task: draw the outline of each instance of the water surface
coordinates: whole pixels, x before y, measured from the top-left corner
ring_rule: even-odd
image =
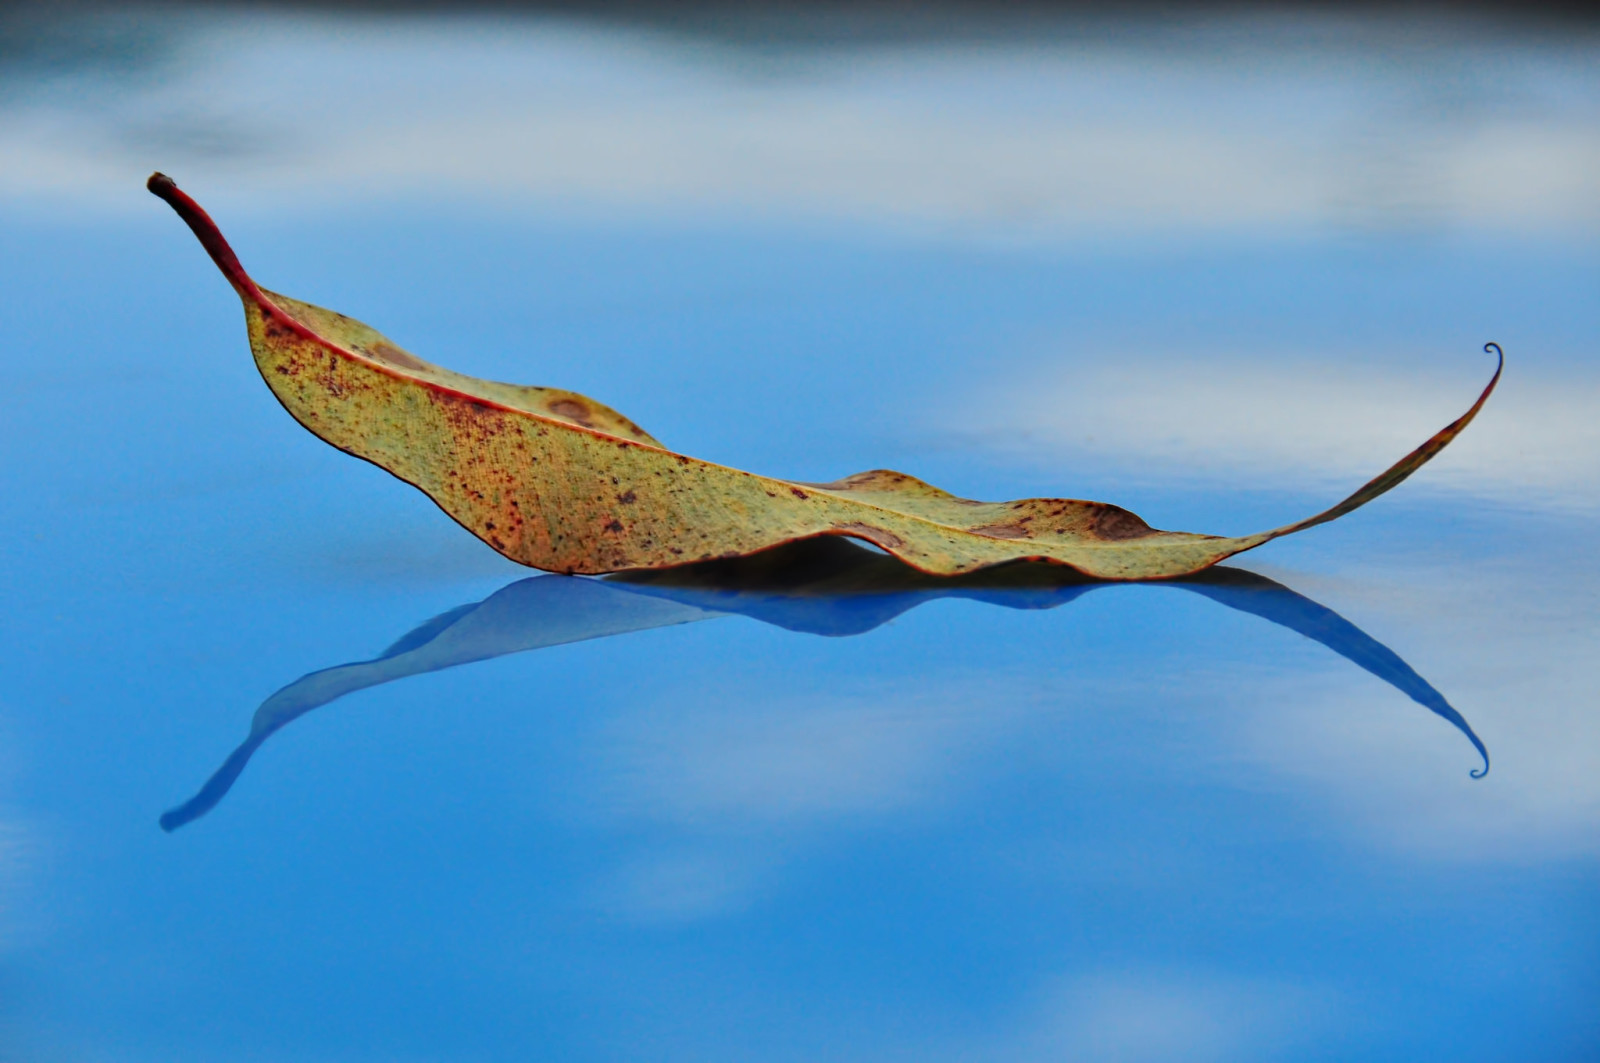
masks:
[[[1592,173],[1600,109],[1588,30],[1349,18],[904,31],[535,18],[349,15],[194,9],[77,26],[6,60],[0,107],[5,550],[0,755],[0,1054],[19,1059],[1582,1060],[1600,1050],[1600,724],[1595,713],[1598,289]],[[206,202],[263,284],[362,318],[430,360],[482,376],[573,388],[621,409],[673,448],[801,481],[894,466],[971,498],[1071,495],[1125,504],[1158,526],[1235,535],[1291,521],[1337,499],[1459,413],[1488,377],[1487,339],[1509,355],[1503,387],[1461,441],[1394,493],[1337,522],[1235,559],[1232,573],[1175,586],[1097,586],[1019,574],[977,586],[931,588],[863,553],[671,582],[578,581],[520,570],[471,539],[411,488],[312,439],[277,408],[249,362],[236,301],[179,223],[141,187],[157,165]],[[262,704],[306,710],[259,743],[224,795],[163,828],[240,744]]]

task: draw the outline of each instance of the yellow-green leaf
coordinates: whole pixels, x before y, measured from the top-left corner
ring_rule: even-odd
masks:
[[[573,392],[479,380],[427,363],[357,320],[259,288],[245,272],[210,217],[168,178],[156,173],[147,185],[186,221],[242,299],[254,358],[269,387],[291,415],[317,436],[416,485],[464,527],[512,560],[549,571],[593,574],[742,556],[782,543],[831,534],[865,540],[930,575],[955,575],[1023,559],[1053,562],[1103,580],[1163,579],[1190,574],[1276,538],[1341,516],[1397,485],[1446,445],[1476,416],[1500,377],[1501,366],[1468,412],[1332,509],[1293,524],[1240,538],[1155,530],[1133,513],[1111,504],[1071,499],[1030,499],[990,504],[962,499],[902,473],[876,469],[822,485],[759,476],[670,451],[618,412]]]

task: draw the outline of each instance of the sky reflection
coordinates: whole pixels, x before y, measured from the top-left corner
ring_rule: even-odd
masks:
[[[1241,10],[1091,19],[1080,6],[933,21],[657,8],[645,16],[193,5],[0,10],[0,459],[6,468],[0,596],[0,1058],[36,1063],[86,1059],[1032,1061],[1584,1061],[1600,1046],[1600,581],[1595,542],[1600,79],[1594,24],[1511,11]],[[488,378],[573,388],[623,410],[677,450],[801,481],[893,466],[971,497],[1073,496],[1114,501],[1163,526],[1242,534],[1319,510],[1449,420],[1482,383],[1489,339],[1508,351],[1504,382],[1469,432],[1398,490],[1356,513],[1242,558],[1252,572],[1172,587],[1038,586],[816,588],[528,578],[393,479],[310,438],[273,403],[249,362],[234,301],[143,181],[157,167],[206,200],[264,283],[368,320],[425,358]],[[259,750],[223,809],[170,834],[151,823],[236,744],[247,704],[270,723],[337,697]],[[1495,755],[1492,774],[1440,722],[1443,691]],[[284,687],[310,665],[373,655]]]

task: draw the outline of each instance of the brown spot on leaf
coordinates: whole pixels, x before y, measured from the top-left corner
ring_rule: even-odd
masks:
[[[904,545],[904,540],[894,533],[882,528],[859,522],[843,522],[832,525],[839,532],[865,539],[884,549],[895,549]]]
[[[1030,531],[1026,528],[1021,526],[1021,522],[1015,523],[1004,523],[971,528],[970,531],[976,534],[991,538],[1004,539],[1020,539],[1030,537]]]
[[[633,490],[629,489],[617,497],[617,501],[621,504],[626,505],[634,504],[637,500],[637,496]]]
[[[1105,506],[1094,519],[1093,532],[1098,538],[1108,541],[1119,541],[1137,538],[1155,534],[1155,530],[1135,514],[1116,506]]]
[[[549,404],[547,408],[553,414],[561,418],[588,428],[595,428],[592,418],[592,412],[588,406],[571,398],[562,398]]]
[[[429,369],[428,365],[407,352],[389,343],[380,341],[368,347],[365,351],[371,358],[393,367],[413,371]]]

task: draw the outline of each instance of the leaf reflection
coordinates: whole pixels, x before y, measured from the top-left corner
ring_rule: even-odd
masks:
[[[350,693],[401,678],[534,649],[730,615],[743,615],[794,631],[843,637],[867,632],[922,603],[936,598],[966,598],[1017,609],[1054,609],[1103,586],[1176,587],[1270,621],[1320,643],[1398,689],[1462,731],[1484,759],[1473,778],[1488,772],[1489,752],[1464,718],[1398,655],[1331,610],[1267,578],[1240,569],[1218,567],[1188,578],[1151,584],[1108,583],[1080,578],[1057,566],[1020,563],[959,577],[928,577],[891,558],[833,537],[797,542],[748,557],[649,572],[625,573],[599,579],[544,574],[512,583],[481,602],[464,605],[421,624],[372,660],[345,664],[306,675],[273,694],[256,710],[248,736],[192,799],[162,815],[160,826],[169,832],[207,813],[224,797],[261,743],[292,720]]]

